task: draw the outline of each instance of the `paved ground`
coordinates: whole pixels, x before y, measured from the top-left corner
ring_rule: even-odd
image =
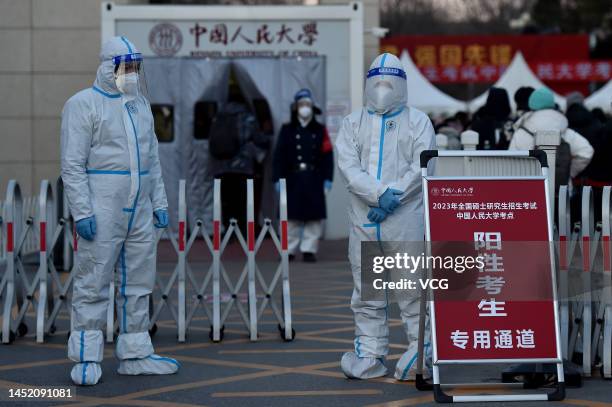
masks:
[[[185,344],[177,344],[175,330],[169,313],[163,314],[154,341],[157,353],[177,358],[183,366],[178,375],[161,377],[126,377],[115,374],[117,362],[113,355],[113,346],[106,345],[103,381],[93,388],[71,388],[77,397],[69,401],[34,402],[30,405],[108,406],[188,406],[192,405],[227,406],[278,406],[300,405],[339,406],[386,405],[390,406],[433,405],[432,394],[416,391],[412,384],[397,382],[391,377],[368,381],[346,380],[339,368],[339,360],[343,352],[352,349],[353,329],[352,315],[348,305],[352,287],[352,280],[345,257],[347,242],[324,242],[320,262],[312,265],[294,261],[291,266],[293,317],[297,336],[293,342],[283,342],[269,308],[260,327],[260,336],[258,342],[251,342],[237,312],[233,312],[226,323],[224,340],[217,345],[208,341],[209,324],[203,311],[199,311],[191,327]],[[0,406],[26,405],[25,401],[8,401],[8,388],[41,387],[50,386],[71,387],[69,376],[71,364],[66,357],[66,338],[69,314],[64,313],[54,336],[48,338],[46,344],[36,344],[31,333],[10,345],[0,347]],[[568,389],[568,399],[563,404],[591,406],[612,406],[612,382],[595,379],[585,381],[582,389]],[[461,382],[476,380],[490,383],[499,380],[501,369],[494,367],[464,367],[451,371],[443,371],[443,375],[448,381]],[[391,349],[387,364],[391,372],[405,346],[397,311],[393,310],[391,317]],[[202,246],[196,246],[190,259],[191,266],[198,281],[202,281],[209,259],[202,251]],[[160,249],[160,277],[165,280],[172,269],[173,256],[169,247]],[[273,270],[275,257],[267,241],[260,267],[268,279]],[[243,262],[229,262],[230,275],[235,280]],[[233,246],[227,254],[235,259],[239,249]],[[28,324],[33,330],[31,315]]]

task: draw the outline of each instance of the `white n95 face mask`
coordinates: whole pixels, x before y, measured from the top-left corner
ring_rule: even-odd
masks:
[[[124,95],[128,97],[135,98],[138,93],[138,74],[134,72],[126,74],[121,74],[117,75],[115,82],[119,91]]]
[[[393,92],[391,87],[387,85],[383,82],[378,84],[375,87],[371,95],[371,101],[374,106],[378,112],[386,112],[390,108],[394,101],[394,97]]]
[[[309,119],[312,115],[312,108],[309,106],[301,106],[300,108],[299,106],[298,113],[299,117],[304,120]]]

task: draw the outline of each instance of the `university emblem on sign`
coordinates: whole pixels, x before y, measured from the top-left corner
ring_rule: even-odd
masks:
[[[438,196],[440,194],[440,190],[436,187],[433,187],[431,190],[431,194],[434,196]]]
[[[180,30],[175,25],[168,23],[162,23],[154,26],[149,33],[149,45],[151,49],[156,55],[165,57],[174,56],[180,49],[183,42],[183,38]]]

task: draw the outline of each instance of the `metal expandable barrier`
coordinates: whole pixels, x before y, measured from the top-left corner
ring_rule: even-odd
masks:
[[[30,304],[34,300],[30,284],[26,275],[22,259],[22,249],[27,236],[32,230],[33,220],[30,215],[24,222],[22,218],[23,210],[22,194],[18,183],[14,180],[10,180],[8,184],[4,207],[4,226],[6,251],[6,269],[0,286],[2,290],[4,299],[2,329],[2,343],[11,343],[17,335],[22,336],[27,333],[27,326],[23,321],[26,312]],[[13,309],[16,304],[16,315],[13,319]]]

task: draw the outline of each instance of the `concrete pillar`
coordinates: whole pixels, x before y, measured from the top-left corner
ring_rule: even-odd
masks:
[[[535,142],[536,148],[545,151],[547,155],[547,160],[549,168],[548,176],[549,182],[549,194],[551,206],[554,207],[555,191],[555,179],[556,157],[556,152],[561,140],[560,132],[557,130],[551,130],[547,131],[536,131]]]
[[[479,142],[479,134],[476,132],[472,130],[467,130],[461,133],[461,142],[463,146],[463,150],[476,150],[476,148]]]

